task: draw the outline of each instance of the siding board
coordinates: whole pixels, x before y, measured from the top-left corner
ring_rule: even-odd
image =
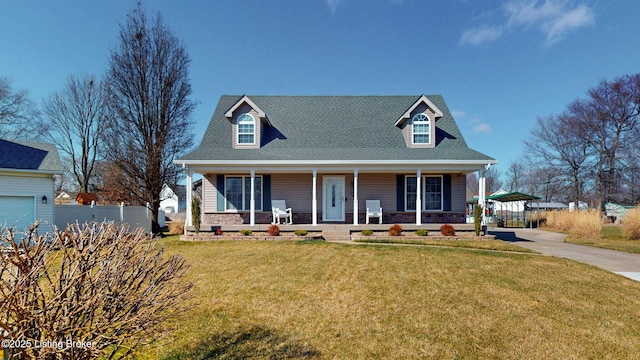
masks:
[[[459,174],[451,174],[451,191],[452,197],[451,210],[454,212],[466,212],[466,176]]]
[[[54,208],[55,200],[53,179],[49,176],[10,176],[0,175],[0,195],[23,196],[33,196],[35,199],[35,219],[43,220],[39,228],[39,233],[50,232],[54,223],[55,212]],[[43,204],[41,200],[43,196],[47,197],[47,204]],[[3,221],[0,218],[0,223]]]
[[[203,178],[202,193],[203,213],[209,213],[217,211],[217,191],[215,186],[216,178],[216,174],[206,174]]]
[[[271,174],[271,200],[285,200],[288,207],[292,208],[292,212],[312,212],[312,206],[311,201],[312,195],[312,174]],[[318,207],[320,208],[321,200],[321,178],[318,176]]]

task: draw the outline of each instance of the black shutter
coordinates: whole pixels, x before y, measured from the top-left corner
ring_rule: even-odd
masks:
[[[397,201],[397,211],[400,212],[404,212],[405,210],[405,202],[404,204],[405,196],[405,176],[403,175],[397,175],[396,194],[397,198],[396,203]]]
[[[262,176],[263,188],[263,211],[271,211],[271,176],[269,175],[264,175]]]
[[[452,193],[451,174],[444,174],[443,177],[443,211],[451,211],[452,207]]]
[[[217,199],[217,211],[224,211],[225,207],[224,188],[224,175],[222,175],[218,174],[217,177],[216,181]]]

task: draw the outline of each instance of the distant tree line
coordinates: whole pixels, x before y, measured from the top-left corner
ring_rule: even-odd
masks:
[[[640,200],[640,74],[622,76],[611,81],[603,81],[587,92],[586,98],[575,100],[562,113],[539,118],[525,145],[527,154],[522,161],[510,164],[506,177],[506,182],[512,191],[523,191],[541,196],[545,201],[586,202],[599,209],[607,202],[626,204],[637,204]]]
[[[191,115],[197,103],[189,99],[191,92],[188,71],[190,60],[186,48],[164,23],[160,14],[150,20],[139,3],[120,27],[119,44],[111,51],[108,69],[101,79],[93,75],[71,75],[63,88],[43,101],[42,111],[38,111],[35,105],[29,100],[25,91],[13,90],[8,79],[0,78],[0,137],[10,139],[43,140],[56,144],[68,171],[56,181],[57,190],[97,192],[108,202],[142,205],[149,203],[151,209],[159,208],[161,188],[165,183],[173,187],[180,179],[181,171],[173,162],[174,158],[181,155],[193,146],[193,139]],[[158,213],[152,211],[155,221]]]

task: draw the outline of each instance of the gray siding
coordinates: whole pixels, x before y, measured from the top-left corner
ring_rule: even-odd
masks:
[[[452,194],[452,212],[466,212],[466,176],[459,174],[452,174],[451,178],[452,184],[451,188]]]
[[[207,174],[203,176],[202,189],[202,213],[211,213],[217,211],[217,201],[216,178],[216,174]]]
[[[248,105],[244,104],[234,111],[233,116],[232,143],[234,148],[239,149],[253,149],[260,148],[262,140],[262,122],[257,112]],[[237,119],[239,115],[244,113],[248,113],[254,117],[255,123],[255,144],[249,145],[241,145],[237,143]]]
[[[293,212],[312,212],[312,173],[302,174],[272,174],[271,179],[271,198],[277,200],[286,200],[286,206],[292,208]],[[318,194],[320,194],[321,182],[318,180]],[[318,202],[318,208],[322,207],[320,199]],[[270,209],[265,210],[270,211]]]
[[[358,188],[359,206],[359,212],[364,212],[366,204],[365,203],[366,200],[380,200],[384,212],[396,212],[396,174],[361,173],[363,174],[359,174]]]
[[[404,138],[405,138],[406,146],[410,148],[431,148],[435,147],[435,133],[436,125],[435,127],[436,120],[434,111],[430,108],[424,104],[420,104],[415,110],[410,113],[411,117],[406,121],[404,123],[402,130]],[[429,117],[430,121],[430,136],[431,144],[412,144],[413,138],[413,124],[412,117],[418,113],[425,113]]]

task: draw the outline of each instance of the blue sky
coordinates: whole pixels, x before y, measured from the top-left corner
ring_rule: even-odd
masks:
[[[522,146],[537,118],[559,113],[572,101],[585,95],[586,91],[603,80],[640,72],[640,2],[633,0],[403,0],[205,0],[199,1],[147,1],[143,3],[150,16],[160,11],[165,22],[184,42],[192,60],[190,75],[193,91],[192,98],[200,103],[194,113],[196,143],[200,139],[221,94],[292,95],[397,95],[442,94],[470,146],[500,161],[499,169],[504,173],[509,163],[518,160],[527,150]],[[93,74],[100,76],[106,71],[110,50],[117,45],[119,26],[137,3],[133,1],[30,1],[0,0],[0,75],[11,78],[15,88],[28,90],[31,98],[37,103],[62,87],[70,74]]]

